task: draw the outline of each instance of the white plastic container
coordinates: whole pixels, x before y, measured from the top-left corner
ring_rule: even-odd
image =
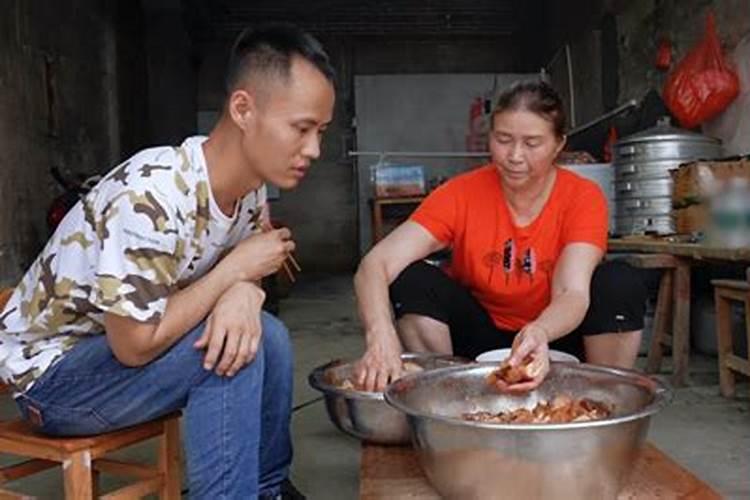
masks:
[[[616,211],[614,185],[614,170],[611,163],[598,163],[596,164],[582,164],[560,165],[561,167],[574,172],[598,184],[605,195],[607,200],[609,213],[609,232],[613,233]]]

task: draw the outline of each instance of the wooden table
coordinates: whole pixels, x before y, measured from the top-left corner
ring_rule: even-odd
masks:
[[[360,500],[436,500],[441,498],[429,484],[423,474],[414,451],[409,447],[387,447],[372,445],[363,445],[360,475]],[[618,496],[618,500],[645,499],[679,499],[708,500],[721,499],[720,495],[690,472],[682,467],[652,445],[645,445],[629,481],[623,492]]]
[[[408,197],[397,197],[377,198],[371,199],[372,207],[372,223],[373,243],[376,243],[385,236],[384,227],[384,220],[383,211],[385,206],[394,205],[418,205],[424,198],[424,196],[410,196]]]
[[[622,239],[610,239],[608,245],[609,251],[656,253],[667,254],[698,261],[707,260],[737,262],[750,262],[750,248],[733,249],[712,247],[703,244],[691,243],[678,243],[646,238],[624,238]]]
[[[688,383],[688,372],[690,341],[690,308],[691,286],[691,267],[701,262],[750,262],[750,248],[733,249],[713,247],[694,243],[679,243],[653,239],[653,238],[636,238],[612,239],[608,242],[608,252],[623,252],[657,254],[673,257],[674,268],[672,284],[673,289],[672,324],[672,350],[674,369],[672,381],[675,386],[682,386]]]

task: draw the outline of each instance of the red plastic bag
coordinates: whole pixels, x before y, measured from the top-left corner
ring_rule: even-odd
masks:
[[[716,31],[713,14],[709,13],[706,20],[706,28],[703,39],[691,50],[668,77],[663,90],[664,102],[683,127],[692,128],[717,115],[729,105],[739,93],[739,82],[737,74],[722,55],[720,43]]]

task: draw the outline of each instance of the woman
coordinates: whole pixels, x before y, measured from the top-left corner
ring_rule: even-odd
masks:
[[[368,347],[358,366],[359,383],[369,390],[381,390],[401,373],[401,351],[448,353],[471,358],[487,350],[512,346],[510,364],[515,367],[531,355],[537,375],[533,380],[508,387],[511,391],[527,391],[539,385],[549,370],[548,346],[569,352],[597,364],[632,367],[638,354],[646,290],[631,268],[621,263],[599,264],[606,250],[607,218],[606,199],[597,185],[553,163],[565,144],[565,117],[561,99],[549,85],[541,82],[528,82],[515,85],[500,97],[492,117],[490,137],[491,163],[450,180],[428,196],[412,216],[373,248],[362,261],[353,280]],[[453,252],[451,262],[446,271],[422,262],[423,257],[447,247]],[[397,324],[391,320],[391,301]]]

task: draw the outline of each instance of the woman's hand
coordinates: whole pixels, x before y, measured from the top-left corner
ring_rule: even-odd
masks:
[[[548,331],[539,324],[532,322],[519,331],[513,342],[511,353],[508,363],[511,367],[522,366],[527,357],[532,360],[527,366],[525,372],[531,380],[527,380],[514,384],[508,384],[499,379],[496,383],[499,389],[506,392],[521,393],[530,391],[539,386],[549,372]]]
[[[402,364],[400,356],[403,351],[395,329],[391,327],[390,331],[384,331],[373,336],[378,340],[370,345],[364,355],[355,366],[354,376],[357,388],[361,390],[382,392],[389,383],[400,377],[402,370]]]

